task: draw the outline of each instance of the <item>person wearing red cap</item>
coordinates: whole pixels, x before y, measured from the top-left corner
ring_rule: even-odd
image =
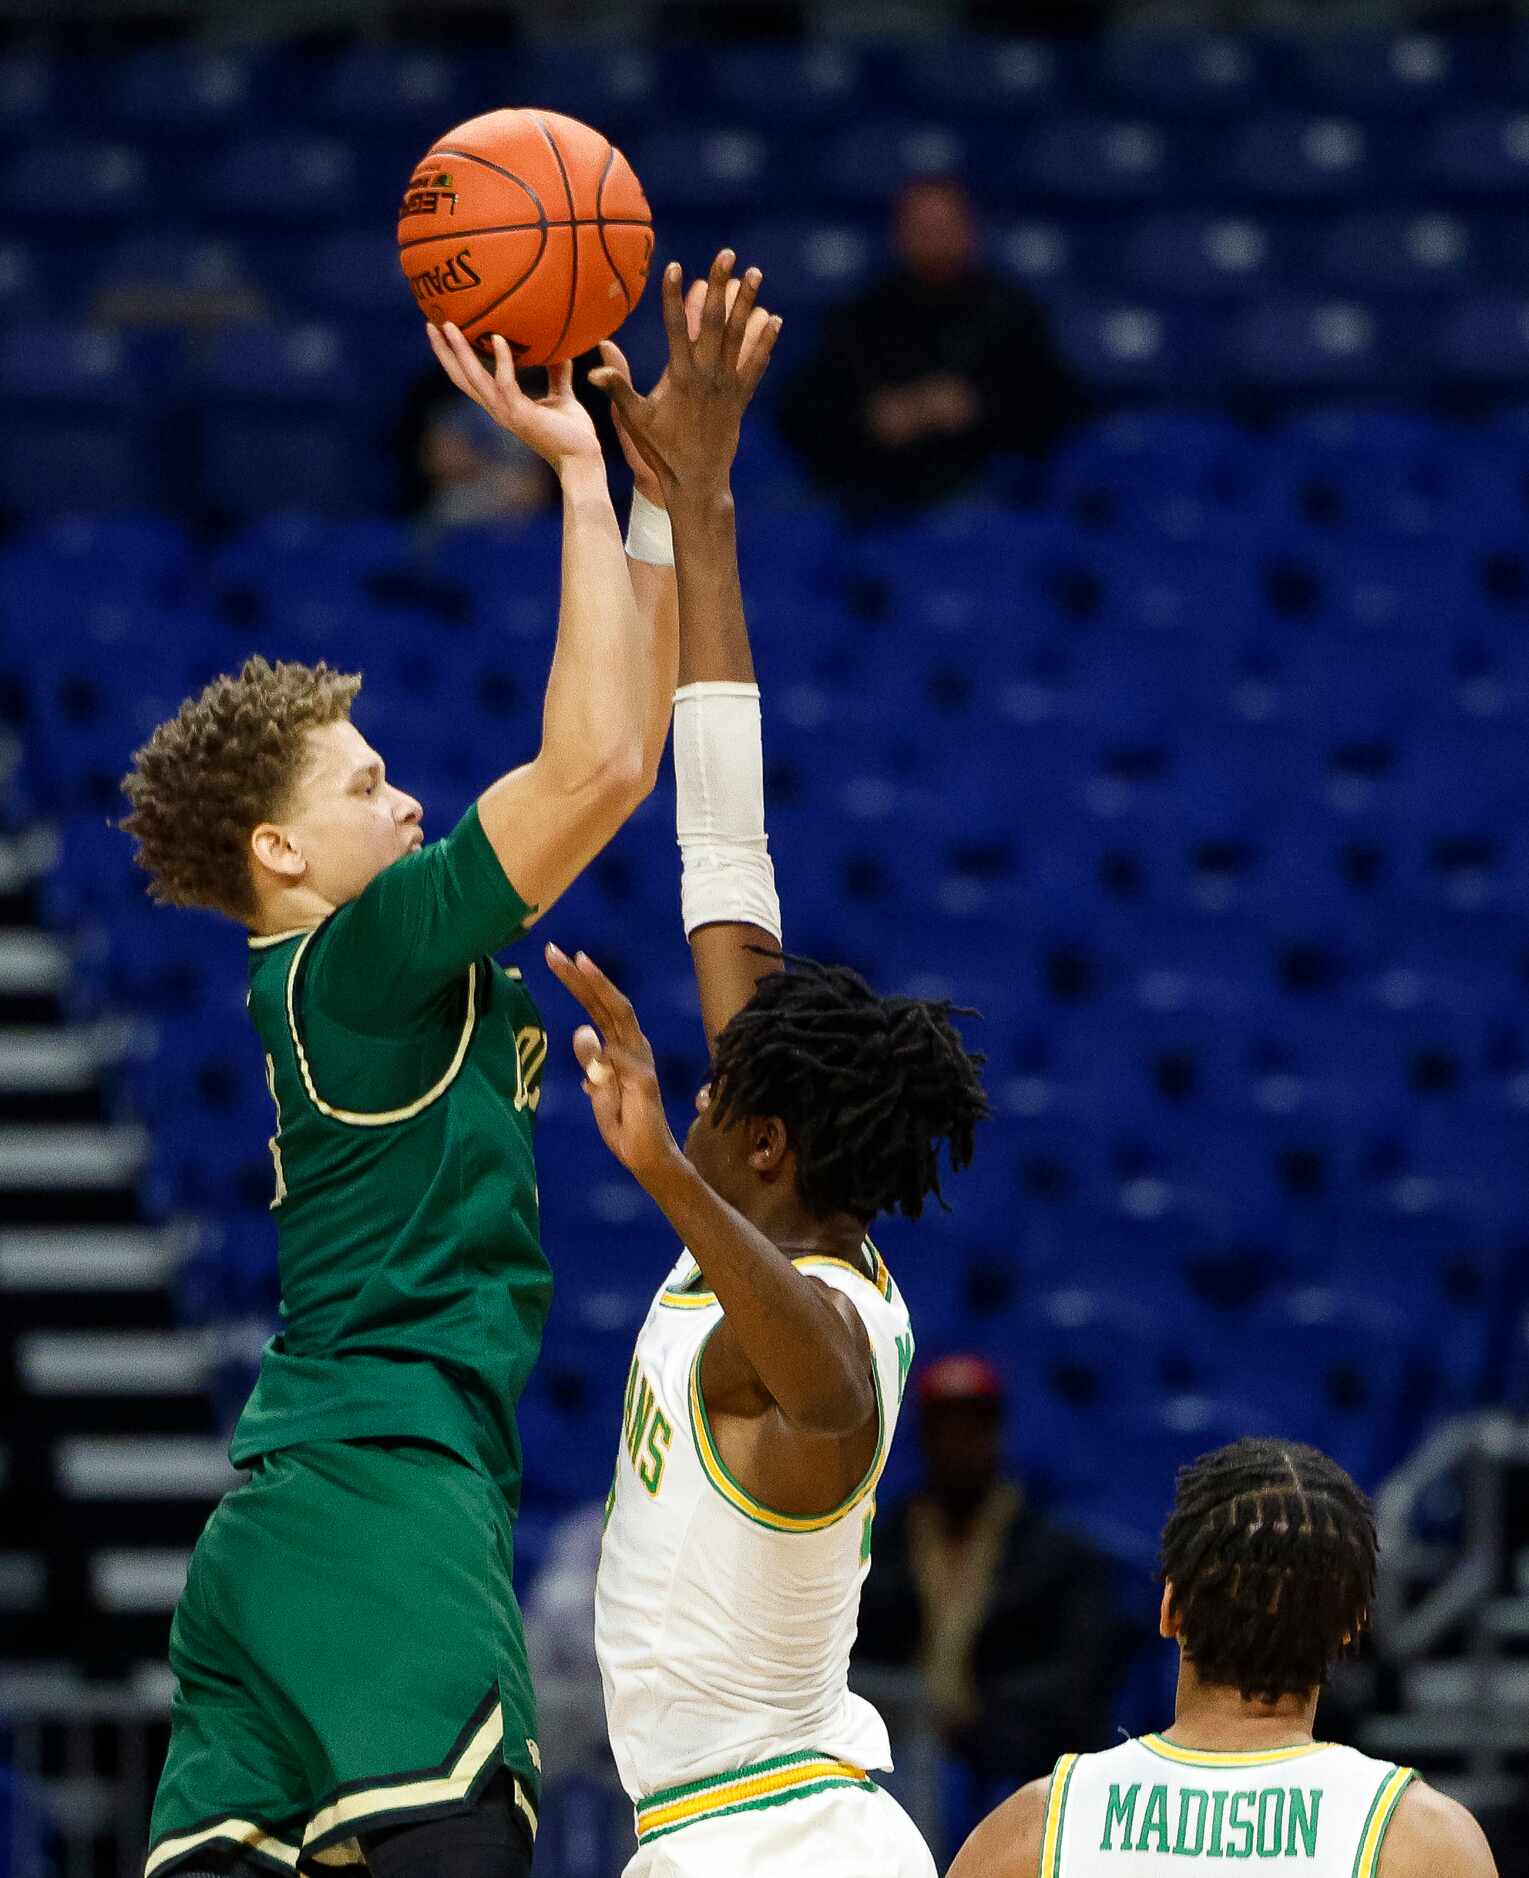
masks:
[[[1111,1703],[1123,1665],[1123,1634],[1108,1564],[1085,1541],[1045,1520],[1001,1464],[1005,1390],[998,1368],[980,1354],[952,1353],[926,1364],[916,1379],[926,1480],[917,1492],[878,1515],[877,1545],[862,1602],[857,1655],[862,1662],[919,1669],[953,1767],[949,1825],[954,1843],[995,1786],[1006,1792],[1028,1770],[1042,1771],[1053,1762],[1060,1744],[1107,1739]]]

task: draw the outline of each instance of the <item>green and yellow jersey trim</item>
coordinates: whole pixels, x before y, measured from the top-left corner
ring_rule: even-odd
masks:
[[[1403,1794],[1415,1777],[1415,1770],[1409,1767],[1394,1767],[1383,1781],[1373,1801],[1362,1831],[1353,1869],[1353,1878],[1375,1878],[1384,1842],[1397,1806]]]
[[[454,1055],[435,1085],[414,1101],[402,1107],[383,1111],[357,1111],[340,1108],[325,1101],[317,1091],[299,1030],[296,1013],[296,987],[305,954],[318,928],[309,931],[295,952],[287,976],[285,1000],[289,1032],[303,1086],[311,1103],[322,1116],[346,1125],[358,1127],[380,1127],[410,1121],[442,1096],[458,1078],[476,1027],[477,980],[478,968],[476,961],[467,967],[466,1013]]]
[[[202,1828],[163,1839],[149,1852],[145,1866],[145,1878],[154,1878],[154,1874],[172,1863],[178,1863],[194,1852],[215,1846],[232,1846],[257,1867],[269,1864],[273,1870],[297,1871],[301,1847],[278,1838],[258,1823],[234,1817],[227,1817]]]
[[[705,1406],[701,1380],[702,1361],[713,1330],[706,1334],[692,1364],[689,1381],[690,1420],[695,1448],[703,1470],[712,1486],[734,1509],[765,1529],[784,1533],[801,1534],[824,1531],[848,1516],[873,1490],[881,1474],[886,1446],[886,1418],[879,1376],[873,1361],[871,1371],[876,1400],[877,1444],[868,1471],[847,1501],[821,1515],[798,1516],[781,1513],[756,1500],[732,1475],[721,1458]]]
[[[1061,1860],[1066,1807],[1071,1783],[1080,1757],[1076,1754],[1063,1754],[1054,1768],[1049,1792],[1040,1863],[1040,1878],[1061,1878]]]
[[[873,1261],[874,1277],[853,1261],[826,1254],[808,1254],[793,1258],[791,1262],[797,1269],[808,1270],[834,1268],[846,1270],[873,1284],[884,1299],[890,1301],[892,1294],[892,1279],[886,1264],[868,1239],[864,1247]],[[709,1309],[718,1303],[715,1291],[687,1289],[665,1289],[660,1295],[660,1306],[673,1309]]]
[[[875,1785],[864,1769],[827,1755],[806,1751],[776,1757],[742,1769],[666,1789],[639,1801],[635,1808],[638,1843],[644,1845],[702,1820],[771,1807],[833,1788],[853,1787],[873,1793]]]
[[[1159,1734],[1153,1733],[1139,1738],[1139,1744],[1158,1757],[1182,1765],[1206,1768],[1241,1768],[1275,1764],[1305,1757],[1325,1750],[1330,1744],[1318,1742],[1264,1751],[1189,1750],[1169,1741]]]

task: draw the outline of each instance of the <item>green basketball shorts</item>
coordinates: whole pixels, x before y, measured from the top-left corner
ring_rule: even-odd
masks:
[[[534,1832],[539,1756],[520,1614],[512,1590],[513,1529],[504,1496],[488,1477],[442,1449],[414,1442],[324,1442],[272,1453],[216,1508],[195,1549],[172,1629],[170,1659],[176,1678],[169,1751],[154,1805],[146,1873],[156,1878],[240,1851],[252,1864],[276,1872],[315,1873],[356,1862],[367,1831],[466,1811],[502,1762],[515,1777],[516,1802]]]

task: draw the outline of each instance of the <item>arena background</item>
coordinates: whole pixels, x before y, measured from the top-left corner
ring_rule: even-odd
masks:
[[[110,816],[129,751],[184,693],[252,649],[365,668],[359,720],[438,831],[531,740],[556,611],[555,520],[428,534],[399,518],[395,425],[428,357],[393,251],[392,212],[411,163],[440,128],[499,102],[536,102],[593,120],[626,147],[654,203],[660,251],[696,268],[725,240],[762,265],[787,332],[736,473],[747,590],[765,699],[770,824],[792,944],[978,1008],[997,1115],[949,1213],[880,1236],[914,1311],[921,1353],[984,1352],[1010,1387],[1009,1457],[1041,1504],[1109,1552],[1128,1612],[1150,1613],[1154,1544],[1178,1462],[1242,1431],[1317,1440],[1379,1493],[1387,1562],[1374,1644],[1333,1707],[1346,1738],[1421,1766],[1487,1817],[1504,1873],[1523,1871],[1529,1722],[1529,1342],[1525,1335],[1529,1183],[1529,27],[1508,6],[927,4],[923,0],[416,6],[7,2],[0,27],[0,1503],[0,1871],[76,1878],[138,1871],[168,1692],[164,1643],[188,1548],[229,1474],[222,1443],[276,1308],[267,1097],[244,1017],[240,935],[205,918],[150,910]],[[770,396],[813,347],[820,313],[877,271],[892,190],[919,170],[960,172],[983,209],[991,257],[1042,299],[1093,408],[1044,463],[1001,458],[966,498],[895,523],[841,521],[771,427]],[[540,1129],[545,1234],[559,1285],[544,1358],[525,1400],[527,1583],[564,1516],[604,1495],[630,1338],[672,1250],[658,1217],[599,1146],[567,1062],[571,1012],[528,956],[553,1037]],[[700,1067],[666,785],[554,914],[555,936],[593,949],[640,1003],[678,1108]],[[544,1678],[552,1799],[538,1870],[579,1878],[619,1871],[629,1831],[602,1757],[597,1690],[581,1673]],[[938,1833],[939,1753],[915,1683],[891,1685],[906,1799]],[[1116,1718],[1133,1729],[1164,1721],[1172,1664],[1144,1644]],[[641,378],[662,355],[651,296],[624,334]],[[916,1476],[909,1428],[883,1494]]]

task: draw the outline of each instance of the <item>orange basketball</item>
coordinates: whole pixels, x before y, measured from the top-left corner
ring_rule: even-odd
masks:
[[[628,162],[601,133],[570,117],[532,109],[501,109],[465,122],[441,137],[415,168],[399,210],[398,237],[402,269],[426,317],[438,325],[453,321],[470,341],[486,349],[488,334],[503,334],[518,364],[541,365],[573,358],[615,331],[637,303],[646,281],[654,243],[648,202]]]

